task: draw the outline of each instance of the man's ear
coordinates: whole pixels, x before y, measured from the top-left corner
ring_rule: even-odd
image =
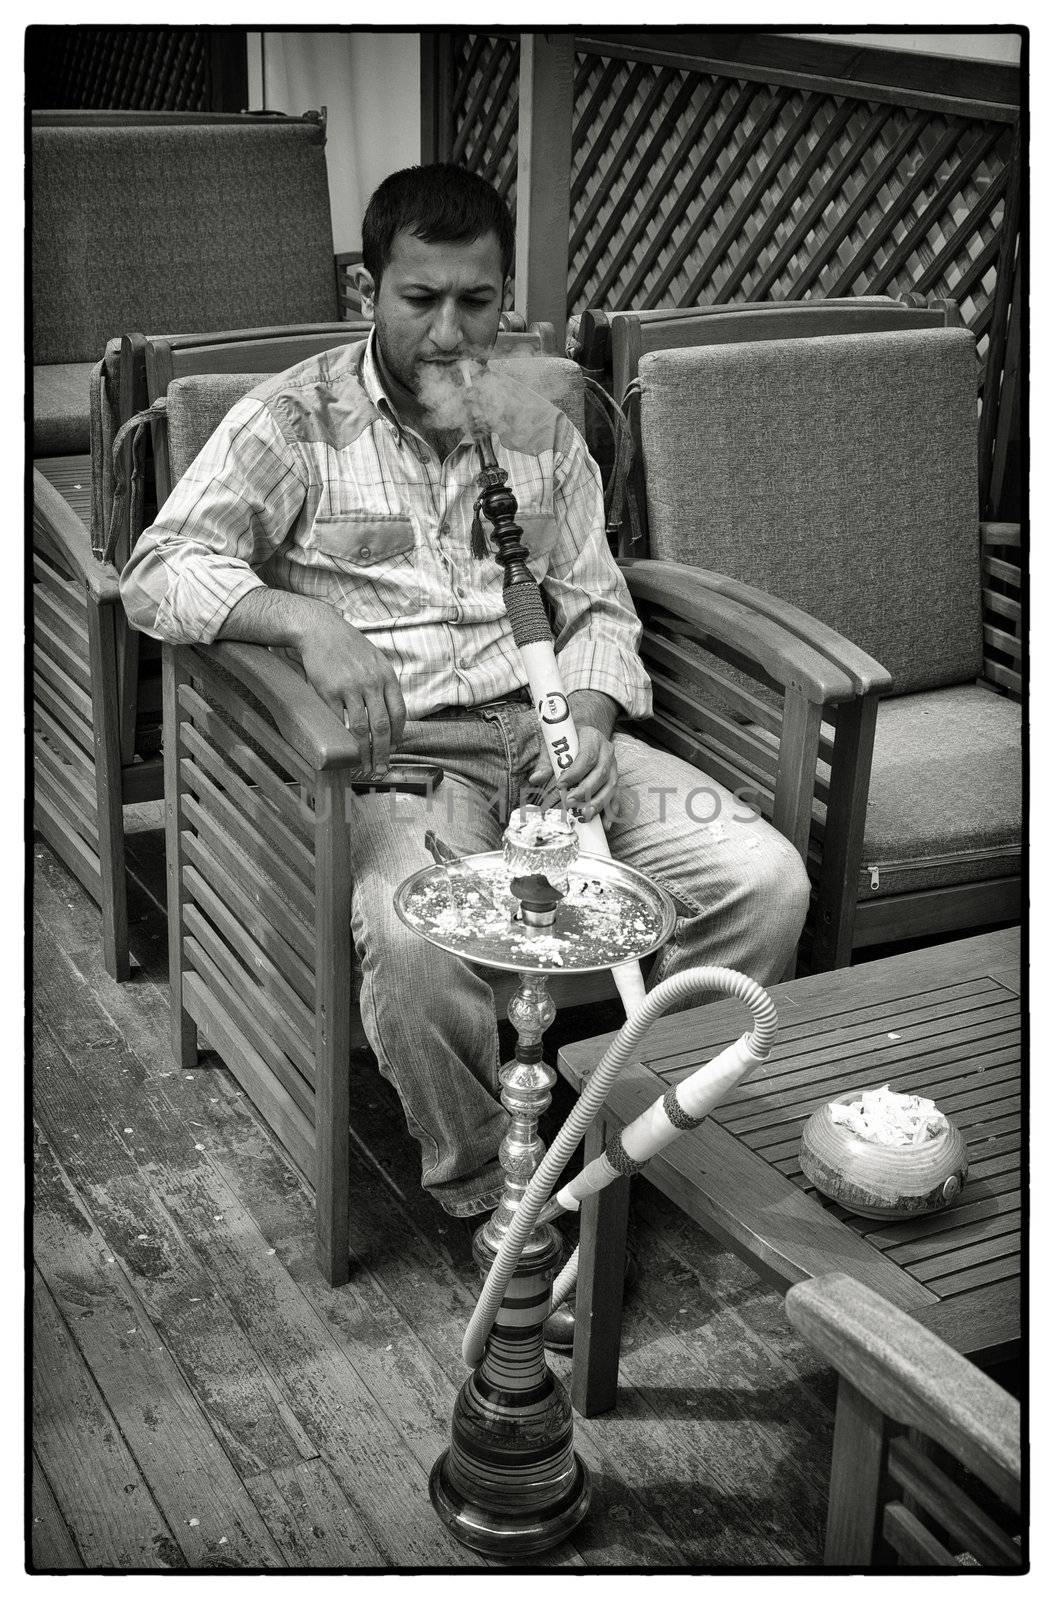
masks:
[[[513,302],[513,280],[511,276],[507,276],[504,280],[502,294],[502,308],[512,308]]]
[[[358,265],[353,268],[352,275],[353,281],[361,299],[361,310],[364,319],[372,322],[374,314],[375,288],[374,280],[370,272],[363,265]]]

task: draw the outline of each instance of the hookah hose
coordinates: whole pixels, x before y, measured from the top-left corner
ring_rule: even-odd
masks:
[[[517,501],[507,486],[508,474],[499,466],[487,430],[474,411],[471,399],[467,399],[470,424],[482,467],[478,480],[481,491],[477,505],[492,524],[496,555],[504,570],[503,599],[513,636],[526,672],[542,738],[555,776],[571,765],[579,749],[578,735],[564,690],[555,652],[552,631],[539,588],[527,564],[521,529],[516,525]],[[644,1000],[645,986],[639,963],[633,960],[615,965],[612,975],[628,1016]],[[582,849],[609,859],[610,852],[600,815],[576,823]],[[471,362],[459,363],[462,385],[472,392]]]
[[[595,1069],[584,1090],[531,1179],[489,1271],[463,1339],[462,1353],[467,1366],[477,1367],[483,1357],[485,1343],[525,1244],[545,1208],[545,1222],[562,1212],[576,1211],[583,1197],[636,1170],[683,1131],[698,1124],[749,1071],[768,1056],[778,1028],[776,1008],[768,993],[751,979],[728,968],[701,965],[661,981],[631,1014]],[[702,991],[717,991],[742,999],[754,1015],[754,1029],[668,1091],[610,1141],[603,1154],[590,1163],[545,1206],[558,1177],[599,1110],[618,1075],[636,1055],[640,1043],[653,1022],[671,1005],[693,997]],[[567,1297],[577,1275],[577,1248],[554,1284],[550,1310]]]

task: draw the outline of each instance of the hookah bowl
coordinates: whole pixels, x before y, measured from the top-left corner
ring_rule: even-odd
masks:
[[[462,1543],[482,1553],[515,1556],[542,1552],[563,1541],[586,1516],[591,1496],[589,1472],[574,1450],[572,1408],[566,1390],[547,1365],[542,1333],[562,1252],[561,1235],[550,1222],[538,1222],[529,1234],[489,1335],[481,1363],[466,1379],[455,1402],[450,1444],[431,1469],[429,1492],[436,1513]],[[508,958],[473,951],[469,939],[444,937],[424,930],[407,911],[414,886],[449,872],[464,874],[503,862],[499,851],[425,869],[404,882],[396,892],[395,909],[408,926],[438,946],[481,963],[518,973],[520,983],[507,1010],[518,1035],[513,1058],[500,1069],[501,1101],[511,1118],[498,1155],[505,1179],[499,1206],[473,1237],[473,1257],[485,1278],[545,1151],[537,1123],[549,1105],[556,1074],[543,1060],[541,1038],[557,1012],[547,982],[554,968],[510,947]],[[674,911],[666,896],[638,872],[610,860],[587,856],[590,872],[634,890],[653,912],[656,934],[635,954],[645,955],[665,941],[673,927]],[[543,934],[553,926],[562,893],[541,876],[513,878],[510,888],[521,906],[522,926]],[[620,957],[588,967],[564,966],[560,974],[612,966]]]

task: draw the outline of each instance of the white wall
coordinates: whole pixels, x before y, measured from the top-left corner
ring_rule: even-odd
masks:
[[[416,33],[327,32],[323,33],[266,32],[249,34],[249,102],[252,107],[296,113],[327,107],[327,160],[335,251],[355,250],[361,248],[361,219],[368,199],[379,182],[391,172],[420,161],[419,39]]]

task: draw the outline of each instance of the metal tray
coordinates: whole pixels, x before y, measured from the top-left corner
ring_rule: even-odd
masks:
[[[486,967],[516,972],[581,973],[608,969],[623,962],[640,959],[663,945],[673,930],[677,914],[670,896],[635,868],[608,858],[582,852],[569,869],[570,898],[559,903],[550,937],[566,941],[558,962],[536,935],[510,916],[506,925],[499,927],[497,915],[484,934],[466,929],[435,931],[422,920],[427,909],[441,910],[439,895],[445,891],[465,917],[477,914],[478,907],[467,902],[469,893],[480,894],[494,908],[496,874],[508,877],[501,851],[466,856],[423,868],[400,884],[394,894],[394,910],[407,927],[439,948]],[[574,902],[574,885],[586,880],[617,889],[632,901],[632,910],[646,926],[634,931],[620,921],[619,936],[599,940],[600,950],[589,951],[589,959],[574,959],[570,946],[577,942],[585,930],[582,905]],[[598,930],[591,926],[587,931],[595,940]],[[510,912],[516,905],[510,893]]]

